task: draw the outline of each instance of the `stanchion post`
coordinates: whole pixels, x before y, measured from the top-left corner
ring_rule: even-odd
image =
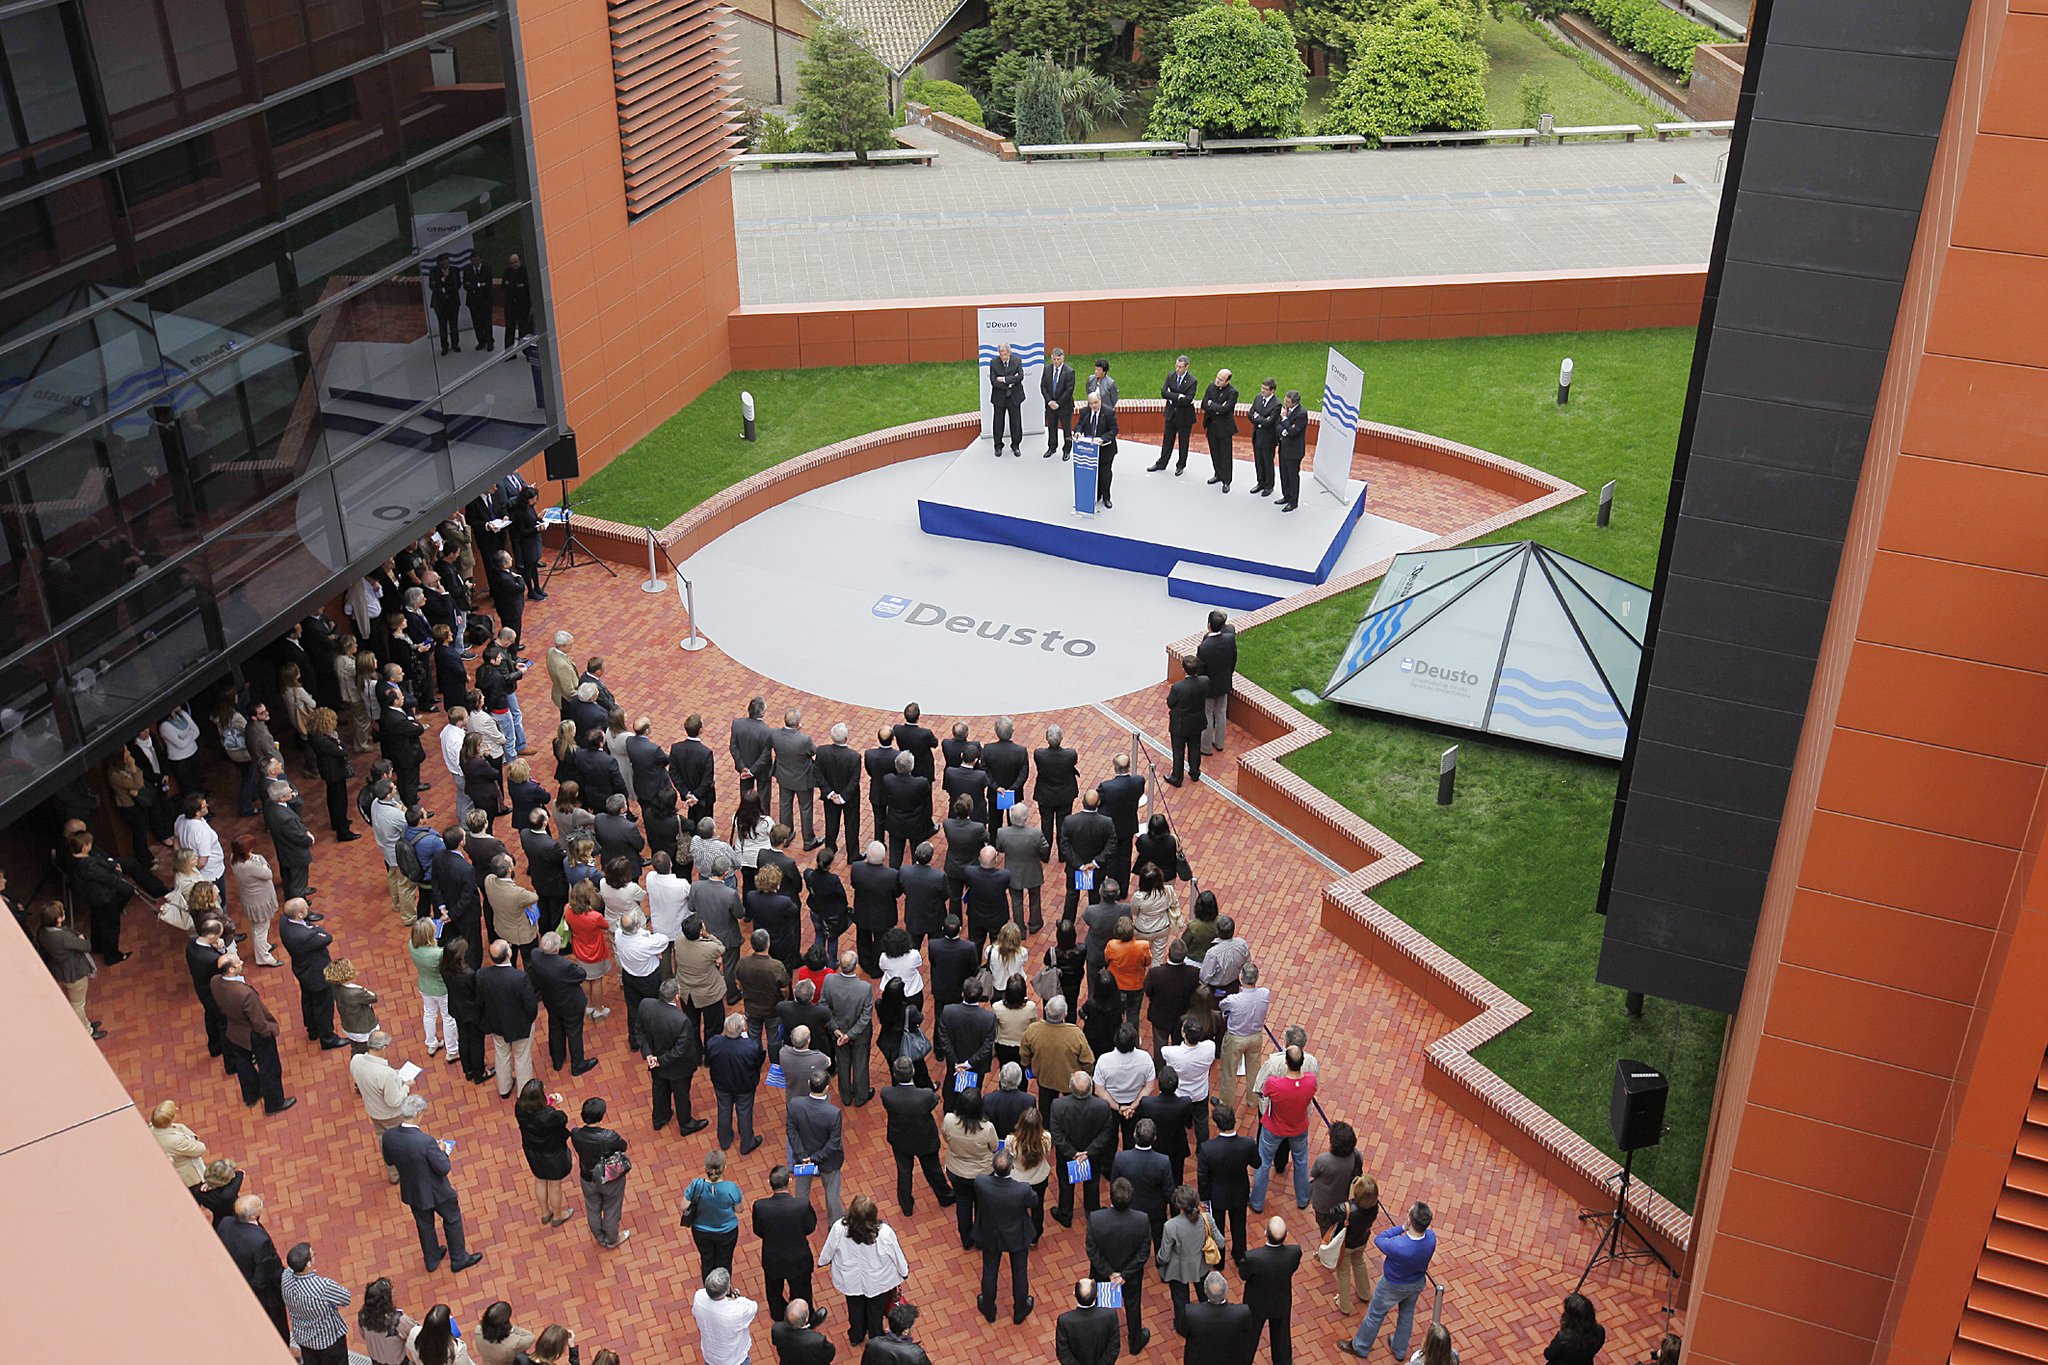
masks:
[[[703,649],[708,642],[699,635],[694,610],[694,591],[693,584],[678,572],[677,581],[684,595],[687,615],[689,619],[689,635],[681,641],[679,647],[684,651],[695,652]]]
[[[664,580],[660,577],[656,562],[656,557],[658,546],[655,531],[651,528],[646,528],[648,564],[648,578],[641,586],[643,593],[654,594],[666,592],[666,585]]]

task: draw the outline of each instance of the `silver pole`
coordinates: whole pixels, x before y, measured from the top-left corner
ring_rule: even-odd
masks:
[[[666,583],[659,575],[656,563],[657,544],[656,535],[652,528],[646,528],[648,563],[648,578],[641,586],[642,593],[655,594],[666,592]]]
[[[689,619],[690,634],[680,642],[680,648],[685,651],[694,652],[704,649],[708,642],[700,636],[698,632],[694,608],[694,585],[678,573],[678,581],[684,589],[687,615]]]

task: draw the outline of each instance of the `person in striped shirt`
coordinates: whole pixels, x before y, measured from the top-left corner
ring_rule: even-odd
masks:
[[[310,1243],[301,1242],[289,1249],[280,1285],[293,1337],[300,1348],[302,1365],[348,1365],[347,1328],[339,1310],[352,1303],[352,1293],[339,1283],[314,1271],[314,1253]]]

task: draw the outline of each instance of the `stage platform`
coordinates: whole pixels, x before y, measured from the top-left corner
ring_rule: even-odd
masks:
[[[1228,496],[1206,483],[1210,469],[1206,450],[1195,452],[1184,475],[1146,472],[1157,448],[1133,444],[1119,451],[1112,494],[1117,506],[1089,516],[1072,506],[1072,465],[1028,448],[1023,458],[993,456],[985,439],[962,450],[918,498],[919,525],[927,534],[1012,546],[1067,561],[1162,577],[1176,598],[1241,609],[1257,606],[1328,579],[1362,522],[1396,528],[1367,515],[1367,485],[1353,479],[1341,499],[1305,476],[1298,512],[1282,514],[1275,498],[1255,498],[1250,461],[1240,461]]]

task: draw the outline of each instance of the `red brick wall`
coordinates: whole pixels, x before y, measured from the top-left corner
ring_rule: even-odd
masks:
[[[1748,44],[1704,44],[1696,48],[1693,74],[1688,88],[1687,113],[1691,119],[1701,121],[1732,120],[1736,113],[1743,71],[1748,52]]]

